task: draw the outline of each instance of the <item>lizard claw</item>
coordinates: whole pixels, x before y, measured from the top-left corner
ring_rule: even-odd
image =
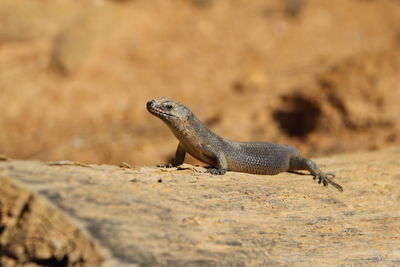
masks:
[[[210,168],[206,170],[206,173],[209,173],[215,175],[222,175],[226,173],[227,169],[223,168],[222,169],[214,168]]]
[[[314,176],[313,179],[318,179],[318,183],[321,184],[321,182],[324,186],[328,186],[328,184],[330,184],[340,191],[343,192],[343,187],[336,183],[331,180],[335,177],[335,174],[333,173],[327,172],[329,173],[320,173]]]

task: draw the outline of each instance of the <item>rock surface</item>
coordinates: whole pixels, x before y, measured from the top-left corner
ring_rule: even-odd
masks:
[[[70,164],[66,162],[50,164],[38,161],[21,161],[4,158],[0,163],[0,226],[1,266],[55,264],[89,266],[102,264],[106,266],[227,266],[284,266],[293,265],[320,266],[333,265],[356,266],[395,266],[400,264],[400,147],[375,152],[341,155],[329,158],[315,159],[323,168],[337,173],[337,182],[343,185],[345,192],[341,193],[331,187],[322,187],[306,176],[285,173],[274,176],[264,176],[230,172],[223,176],[212,176],[203,172],[203,168],[185,164],[179,169],[160,169],[153,167],[127,168],[105,165]]]
[[[96,0],[87,1],[0,0],[0,130],[0,152],[14,158],[48,160],[67,159],[95,163],[117,164],[123,160],[138,165],[148,165],[163,161],[174,154],[176,141],[165,125],[153,118],[145,109],[146,100],[162,96],[182,101],[215,131],[225,137],[241,141],[271,141],[296,145],[309,156],[376,149],[400,143],[400,104],[400,5],[398,0],[340,0],[332,1],[310,0],[218,0],[154,0],[116,1]]]

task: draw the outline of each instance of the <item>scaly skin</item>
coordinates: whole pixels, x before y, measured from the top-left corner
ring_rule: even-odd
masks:
[[[272,175],[284,172],[293,172],[297,170],[308,170],[312,176],[325,186],[330,184],[339,190],[343,191],[342,187],[331,180],[336,176],[332,173],[323,173],[319,168],[312,160],[302,157],[297,149],[291,146],[265,142],[236,142],[221,137],[211,131],[185,106],[175,101],[163,97],[147,102],[147,108],[149,112],[164,121],[179,141],[175,159],[168,167],[175,167],[181,165],[184,161],[186,153],[188,153],[197,159],[212,166],[207,172],[220,175],[225,174],[227,170],[257,174],[263,174]]]

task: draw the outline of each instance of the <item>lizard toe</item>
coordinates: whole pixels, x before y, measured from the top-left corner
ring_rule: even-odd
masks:
[[[324,179],[321,175],[318,175],[314,176],[314,179],[317,180],[317,181],[320,185]]]
[[[330,184],[340,191],[343,192],[343,187],[338,184],[332,181],[332,180],[330,179],[335,177],[335,175],[331,173],[322,173],[317,175],[316,176],[315,174],[314,179],[318,179],[318,183],[321,184],[322,182],[323,186],[328,186],[328,184]]]

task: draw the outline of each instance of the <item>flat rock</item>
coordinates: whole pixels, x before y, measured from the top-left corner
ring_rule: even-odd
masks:
[[[155,167],[125,168],[107,165],[88,165],[64,161],[58,164],[36,161],[0,160],[0,266],[28,265],[32,266],[57,264],[87,266],[266,266],[286,266],[295,265],[318,266],[331,265],[394,266],[400,264],[400,147],[368,153],[349,154],[315,160],[325,170],[335,172],[339,178],[335,180],[345,188],[343,194],[332,187],[323,187],[307,176],[284,173],[274,176],[267,176],[230,172],[222,176],[214,176],[204,173],[204,168],[185,164],[178,169],[164,169]]]

